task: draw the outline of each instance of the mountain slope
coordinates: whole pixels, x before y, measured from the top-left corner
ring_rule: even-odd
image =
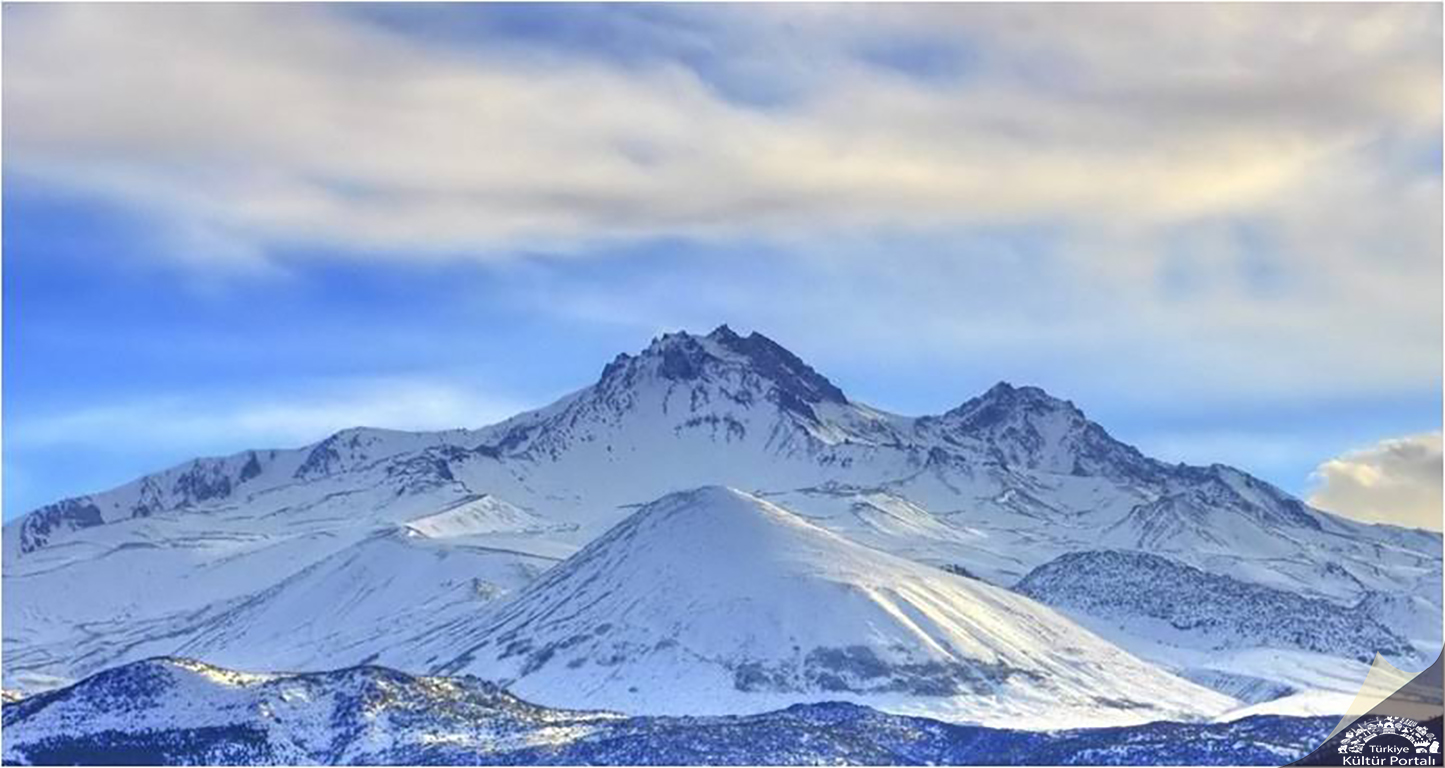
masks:
[[[185,652],[243,666],[357,663],[375,656],[404,666],[418,660],[392,654],[400,642],[392,636],[399,625],[419,632],[461,614],[482,610],[576,548],[552,538],[558,527],[506,526],[494,533],[447,529],[434,525],[468,509],[470,495],[400,495],[384,484],[346,493],[330,493],[310,504],[297,504],[293,492],[275,509],[258,502],[198,512],[168,512],[93,529],[83,545],[46,547],[6,561],[5,573],[5,676],[7,685],[38,691],[116,664],[152,656]],[[407,525],[420,519],[435,536],[421,535]]]
[[[1295,649],[1345,657],[1368,663],[1378,654],[1388,657],[1415,656],[1409,642],[1372,619],[1362,611],[1343,608],[1324,601],[1204,572],[1157,555],[1139,552],[1094,551],[1070,553],[1035,569],[1015,587],[1018,592],[1074,615],[1088,616],[1102,624],[1117,622],[1128,624],[1133,633],[1153,635],[1169,645],[1222,650],[1243,646]]]
[[[477,642],[437,671],[467,672],[502,681],[523,697],[554,706],[613,709],[640,714],[721,714],[760,711],[799,701],[842,699],[948,719],[1038,727],[1057,722],[1112,724],[1208,716],[1232,705],[1232,701],[1142,663],[1038,604],[1001,589],[859,546],[768,502],[735,490],[710,487],[669,496],[650,504],[541,578],[478,630]]]
[[[1260,702],[1305,691],[1334,693],[1350,699],[1358,692],[1378,654],[1408,669],[1424,665],[1424,651],[1371,616],[1364,602],[1352,607],[1203,571],[1164,557],[1141,552],[1093,551],[1070,553],[1035,569],[1015,587],[1018,591],[1062,611],[1086,627],[1135,654],[1197,682],[1246,701]]]
[[[297,572],[237,606],[205,622],[178,647],[178,652],[241,668],[302,670],[323,668],[335,664],[381,663],[408,668],[422,668],[427,659],[415,657],[412,637],[429,633],[453,620],[481,613],[523,588],[556,562],[552,559],[496,549],[438,545],[395,531],[384,531]]]

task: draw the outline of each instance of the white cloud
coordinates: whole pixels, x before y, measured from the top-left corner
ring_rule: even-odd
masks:
[[[1314,474],[1320,485],[1308,501],[1315,506],[1361,520],[1440,530],[1442,526],[1442,435],[1437,432],[1384,440],[1372,446],[1350,452],[1321,464]]]
[[[712,55],[748,78],[783,81],[792,99],[763,109],[736,100],[668,54],[628,63],[516,40],[463,47],[386,30],[322,4],[62,4],[6,8],[6,171],[99,193],[151,213],[179,255],[204,266],[266,263],[281,245],[313,244],[330,257],[503,260],[540,252],[578,257],[627,251],[595,245],[661,235],[766,241],[807,273],[806,285],[753,281],[680,291],[676,282],[646,293],[585,285],[547,296],[543,311],[619,317],[645,328],[736,321],[842,355],[859,343],[914,356],[979,357],[1007,344],[1010,354],[1108,359],[1130,396],[1178,397],[1179,389],[1258,394],[1397,392],[1438,385],[1441,356],[1440,6],[1425,4],[827,5],[667,6],[685,25],[640,22],[643,42],[670,41]],[[870,63],[856,53],[870,46],[944,42],[966,52],[957,79],[928,80]],[[953,243],[954,234],[1002,226],[1053,231],[1047,263]],[[1262,288],[1241,264],[1259,256],[1275,276]],[[1269,243],[1262,257],[1235,234],[1245,223]],[[1161,288],[1182,262],[1182,287]]]
[[[1060,8],[876,8],[765,10],[763,20],[790,22],[786,38],[746,12],[703,14],[707,23],[737,38],[758,37],[748,49],[808,83],[796,105],[762,111],[727,100],[691,71],[666,59],[629,68],[548,52],[499,56],[422,43],[319,7],[260,5],[150,6],[79,4],[10,13],[6,47],[7,158],[15,169],[150,205],[190,227],[251,244],[320,243],[421,255],[507,253],[506,247],[666,233],[825,232],[841,227],[926,226],[1064,219],[1148,226],[1286,205],[1325,170],[1345,169],[1390,131],[1434,137],[1440,113],[1436,10],[1424,7],[1231,9],[1144,6],[1088,14]],[[861,62],[849,52],[879,34],[935,36],[979,47],[982,72],[962,85],[939,87]]]
[[[135,449],[142,443],[175,451],[231,451],[243,447],[293,447],[316,441],[344,428],[366,426],[408,430],[432,430],[485,426],[516,414],[527,407],[509,398],[498,397],[441,381],[406,378],[385,378],[356,381],[319,382],[312,390],[288,396],[259,397],[250,392],[226,397],[210,392],[204,397],[169,397],[97,406],[80,410],[12,421],[5,438],[13,448],[30,449],[75,446],[102,452],[108,448]]]

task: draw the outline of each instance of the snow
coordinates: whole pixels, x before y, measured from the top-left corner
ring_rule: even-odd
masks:
[[[506,681],[520,696],[550,706],[615,710],[635,714],[731,714],[764,711],[800,701],[849,700],[890,711],[1012,727],[1055,727],[1059,721],[1102,725],[1206,717],[1235,706],[1235,702],[1134,659],[1043,606],[1010,592],[858,545],[769,502],[733,489],[711,487],[670,495],[640,510],[505,606],[475,636],[475,643],[439,669]]]
[[[408,534],[436,539],[502,533],[542,533],[567,527],[548,523],[544,518],[519,508],[501,499],[487,494],[464,500],[443,511],[411,520],[405,523],[404,527]]]
[[[927,587],[868,588],[815,573],[805,602],[792,590],[762,591],[726,610],[801,627],[821,642],[872,647],[891,637],[933,660],[942,637],[971,659],[1013,658],[990,645],[969,646],[951,601],[1003,608],[1007,588],[1059,555],[1107,546],[1158,553],[1198,569],[1364,611],[1421,649],[1439,648],[1442,541],[1437,533],[1359,524],[1320,512],[1234,469],[1162,464],[1113,439],[1072,404],[1032,388],[1000,385],[944,415],[907,418],[855,401],[771,342],[720,330],[706,336],[670,334],[637,355],[618,356],[596,383],[543,408],[485,428],[411,433],[358,427],[294,450],[258,450],[189,462],[114,489],[45,508],[5,526],[3,536],[4,687],[40,691],[131,660],[185,652],[209,662],[255,669],[311,669],[376,660],[418,673],[456,657],[515,600],[565,560],[660,496],[705,486],[734,487],[844,541],[848,552],[891,558],[881,571]],[[1228,652],[1187,646],[1185,658],[1170,658],[1150,632],[1117,632],[1075,615],[1126,653],[1185,674],[1252,676],[1262,670],[1248,636]],[[1294,690],[1347,688],[1366,668],[1332,656],[1291,658]],[[735,676],[679,678],[669,666],[638,687],[722,691]],[[851,607],[841,618],[814,617],[813,608],[839,599]],[[680,606],[692,605],[681,589],[709,586],[681,580],[669,588]],[[766,623],[738,631],[777,640],[780,628]],[[997,695],[1023,701],[1036,692],[1003,686]],[[919,697],[898,694],[894,712],[913,705]],[[1333,683],[1320,680],[1330,663],[1342,670]],[[975,575],[981,581],[951,576],[943,568]],[[743,640],[718,628],[718,642]],[[861,614],[881,628],[860,627]]]
[[[1343,717],[1355,699],[1355,695],[1336,691],[1307,690],[1276,699],[1233,710],[1220,716],[1218,720],[1222,722],[1229,722],[1259,715],[1279,715],[1303,717],[1321,716],[1338,718]]]
[[[310,670],[348,663],[377,662],[411,668],[423,668],[427,660],[416,655],[415,632],[441,633],[449,623],[470,618],[522,588],[555,562],[550,559],[501,550],[440,545],[384,531],[322,560],[205,623],[176,648],[176,653],[204,658],[229,667]]]

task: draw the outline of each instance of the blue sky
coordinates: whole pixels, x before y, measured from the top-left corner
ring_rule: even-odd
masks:
[[[1398,488],[1438,481],[1438,455],[1399,469],[1380,440],[1429,441],[1441,426],[1440,26],[1437,6],[759,6],[376,6],[7,6],[4,11],[4,516],[68,495],[101,489],[198,454],[308,442],[351,424],[418,428],[483,425],[591,382],[607,361],[667,329],[756,328],[786,344],[859,399],[902,413],[942,412],[1004,378],[1070,397],[1115,434],[1162,458],[1237,464],[1299,494],[1385,472]],[[1438,512],[1438,489],[1390,503]]]

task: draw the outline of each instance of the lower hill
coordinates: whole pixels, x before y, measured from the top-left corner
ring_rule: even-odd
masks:
[[[3,704],[4,764],[193,764],[238,765],[322,764],[555,765],[716,765],[1133,764],[1256,765],[1285,763],[1306,754],[1326,737],[1336,718],[1255,717],[1231,723],[1154,723],[1140,726],[1048,732],[990,729],[887,714],[850,704],[820,702],[745,717],[625,717],[611,713],[556,710],[534,706],[476,678],[414,677],[380,667],[355,667],[332,672],[280,675],[239,673],[183,659],[165,658],[136,662],[97,674],[70,687]]]
[[[1373,613],[1400,607],[1381,599],[1372,606],[1368,598],[1350,606],[1208,572],[1160,555],[1134,551],[1099,550],[1068,553],[1036,568],[1014,586],[1017,591],[1062,611],[1084,626],[1142,658],[1164,666],[1193,681],[1254,705],[1279,699],[1278,707],[1294,702],[1300,708],[1278,712],[1299,715],[1314,714],[1317,700],[1351,699],[1362,687],[1378,654],[1394,664],[1413,670],[1421,665],[1420,646],[1377,620]],[[1410,675],[1392,666],[1394,685],[1404,684]]]
[[[1109,550],[1069,553],[1036,568],[1014,587],[1017,591],[1052,606],[1105,623],[1121,624],[1136,634],[1153,635],[1173,644],[1215,650],[1260,647],[1292,649],[1348,658],[1367,663],[1378,655],[1415,660],[1416,651],[1407,640],[1373,619],[1364,607],[1345,607],[1323,600],[1203,571],[1159,555],[1142,552]]]
[[[988,584],[877,551],[831,533],[774,504],[733,489],[710,487],[669,495],[641,509],[479,621],[467,646],[453,644],[455,657],[432,668],[437,674],[475,673],[545,706],[606,709],[645,715],[717,715],[757,713],[798,703],[843,700],[894,712],[993,726],[1048,729],[1052,724],[1109,725],[1208,718],[1239,703],[1140,660],[1033,600]]]

